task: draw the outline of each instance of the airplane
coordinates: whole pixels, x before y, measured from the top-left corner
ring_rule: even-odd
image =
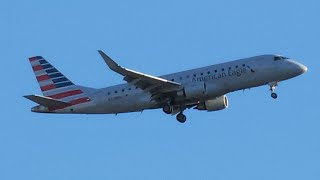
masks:
[[[31,108],[31,112],[44,113],[81,114],[114,114],[132,112],[141,112],[147,109],[157,109],[162,108],[163,112],[167,114],[176,115],[176,119],[181,123],[185,123],[187,118],[183,113],[185,110],[193,108],[197,110],[210,112],[215,111],[222,110],[228,107],[228,99],[226,94],[236,91],[264,85],[269,85],[272,98],[276,99],[279,96],[274,92],[279,82],[301,75],[307,71],[307,67],[289,58],[279,55],[262,55],[228,62],[184,71],[157,77],[122,67],[113,60],[102,51],[97,50],[109,68],[113,71],[123,76],[125,83],[104,88],[98,89],[80,86],[75,84],[65,76],[41,56],[30,57],[29,60],[43,95],[28,95],[24,97],[38,104],[36,107]]]

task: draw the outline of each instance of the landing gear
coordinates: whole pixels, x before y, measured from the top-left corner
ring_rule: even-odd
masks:
[[[166,105],[163,107],[163,111],[167,114],[171,114],[173,111],[173,110],[172,106],[168,105]]]
[[[183,113],[183,112],[186,108],[186,106],[184,105],[172,105],[169,103],[167,104],[165,104],[162,109],[163,109],[163,112],[167,113],[165,114],[170,114],[172,115],[177,114],[176,119],[181,123],[185,123],[187,118],[186,117]]]
[[[272,82],[270,83],[269,84],[271,93],[271,97],[274,99],[277,99],[278,95],[274,92],[276,87],[278,84],[277,82]]]
[[[271,93],[271,97],[274,99],[278,98],[277,97],[277,94],[275,93]]]
[[[177,121],[179,121],[181,123],[185,123],[187,118],[186,117],[181,111],[176,117]]]

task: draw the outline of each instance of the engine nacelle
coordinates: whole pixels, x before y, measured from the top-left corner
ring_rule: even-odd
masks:
[[[197,83],[189,84],[189,85],[185,87],[182,91],[178,92],[178,96],[189,99],[192,98],[198,98],[204,96],[206,93],[206,84],[203,82],[199,82]]]
[[[226,95],[222,95],[224,96],[221,96],[211,100],[207,100],[202,103],[198,105],[197,106],[195,109],[202,110],[212,111],[216,111],[224,109],[228,107],[228,100]]]

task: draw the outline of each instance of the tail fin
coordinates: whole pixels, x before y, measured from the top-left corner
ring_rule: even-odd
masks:
[[[86,102],[91,101],[85,94],[83,90],[84,88],[76,85],[60,72],[53,66],[42,57],[40,56],[30,57],[29,60],[41,90],[44,96],[73,104],[78,104]]]

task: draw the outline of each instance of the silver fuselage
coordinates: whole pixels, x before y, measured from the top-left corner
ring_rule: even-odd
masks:
[[[202,96],[197,97],[196,101],[202,101],[211,99],[235,91],[255,87],[267,84],[271,82],[278,82],[292,78],[301,74],[307,70],[306,67],[292,60],[288,59],[276,61],[274,59],[274,55],[262,55],[214,65],[180,72],[161,76],[161,78],[180,83],[186,88],[201,83],[206,85],[206,93]],[[56,110],[55,113],[89,114],[111,114],[118,113],[142,111],[146,109],[162,108],[163,104],[151,99],[151,94],[127,83],[99,89],[88,88],[84,89],[86,94],[92,99],[92,101],[84,104],[69,107],[64,109]],[[185,98],[178,101],[178,103],[182,103],[196,100]]]

